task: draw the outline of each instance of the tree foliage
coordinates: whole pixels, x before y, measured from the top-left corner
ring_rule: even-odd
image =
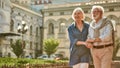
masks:
[[[18,58],[22,55],[23,51],[22,45],[22,41],[20,40],[16,40],[15,42],[11,44],[12,50],[13,52],[17,57]]]
[[[57,48],[59,44],[59,41],[56,39],[55,39],[49,38],[51,39],[44,40],[44,44],[43,49],[47,54],[49,56],[57,51]]]

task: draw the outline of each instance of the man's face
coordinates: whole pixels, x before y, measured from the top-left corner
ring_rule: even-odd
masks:
[[[82,20],[83,18],[83,13],[81,11],[77,11],[74,13],[74,17],[76,21],[78,20]]]
[[[100,19],[102,14],[100,10],[99,12],[99,9],[95,8],[92,13],[93,17],[95,20],[99,20]]]

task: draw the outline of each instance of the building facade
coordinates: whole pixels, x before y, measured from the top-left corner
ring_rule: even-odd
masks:
[[[89,24],[90,23],[92,19],[90,18],[92,18],[91,13],[91,9],[93,5],[100,5],[104,7],[105,11],[104,17],[105,15],[108,18],[110,18],[114,26],[116,34],[116,37],[120,37],[119,33],[120,33],[119,29],[120,27],[120,14],[119,16],[120,12],[120,3],[119,5],[120,1],[118,0],[102,0],[98,1],[94,0],[93,2],[92,0],[89,2],[74,3],[70,3],[57,5],[48,4],[50,5],[45,5],[43,10],[42,10],[44,17],[44,22],[43,27],[44,25],[44,39],[51,38],[51,37],[54,38],[59,39],[61,41],[57,51],[56,53],[58,53],[62,54],[66,57],[69,57],[69,41],[67,29],[69,25],[73,22],[71,15],[72,15],[72,11],[77,7],[81,7],[84,10],[86,18],[85,16],[85,22],[86,20]]]
[[[0,0],[0,56],[2,56],[2,55],[5,56],[6,55],[6,53],[9,47],[7,47],[9,43],[5,43],[8,42],[8,39],[6,39],[3,34],[6,34],[9,33],[9,25],[10,25],[10,12],[11,12],[11,8],[10,8],[10,1],[8,0],[3,1],[3,0]],[[3,42],[1,43],[1,42]],[[2,43],[4,43],[2,44]],[[3,45],[4,44],[4,45]]]
[[[1,25],[0,28],[1,28],[0,31],[1,35],[0,33],[0,41],[1,39],[0,45],[1,43],[0,48],[0,52],[2,57],[16,57],[14,53],[11,50],[11,45],[10,47],[11,43],[9,42],[14,42],[15,40],[20,39],[25,43],[25,45],[23,49],[24,49],[24,57],[30,55],[34,58],[35,58],[42,53],[42,40],[43,34],[42,34],[43,32],[42,27],[43,19],[41,14],[30,9],[29,5],[28,4],[29,0],[27,0],[28,2],[25,1],[24,3],[20,1],[20,2],[17,0],[11,0],[11,3],[10,0],[4,0],[6,1],[0,0],[0,21],[1,19],[0,24]],[[28,29],[26,33],[22,35],[24,36],[22,37],[21,38],[22,34],[17,32],[19,31],[17,30],[18,26],[18,25],[22,25],[22,21],[24,21],[28,27]],[[5,32],[10,32],[6,34],[8,35],[6,35]]]

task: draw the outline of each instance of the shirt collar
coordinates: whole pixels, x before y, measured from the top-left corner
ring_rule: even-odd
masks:
[[[96,23],[94,24],[96,25],[100,25],[102,22],[103,18],[101,19]]]
[[[73,22],[74,27],[76,28],[76,24],[77,23]],[[85,22],[84,24],[84,21],[82,21],[84,27]]]
[[[100,19],[96,24],[94,19],[90,25],[93,29],[99,28],[101,26],[103,19],[104,18]]]

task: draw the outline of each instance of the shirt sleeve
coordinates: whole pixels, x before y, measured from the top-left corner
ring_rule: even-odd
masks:
[[[75,47],[75,45],[78,40],[78,39],[75,38],[73,34],[73,32],[71,28],[68,28],[68,32],[70,41],[70,49],[71,51],[74,45]]]
[[[112,30],[113,28],[111,24],[107,24],[105,27],[105,30],[104,28],[102,35],[101,33],[100,37],[103,43],[104,42],[108,42],[112,40]]]
[[[93,29],[90,27],[89,26],[88,33],[87,39],[93,39],[94,37],[93,36],[94,32],[93,34]]]
[[[90,26],[88,30],[88,34],[87,38],[90,39],[91,38],[90,35]]]

